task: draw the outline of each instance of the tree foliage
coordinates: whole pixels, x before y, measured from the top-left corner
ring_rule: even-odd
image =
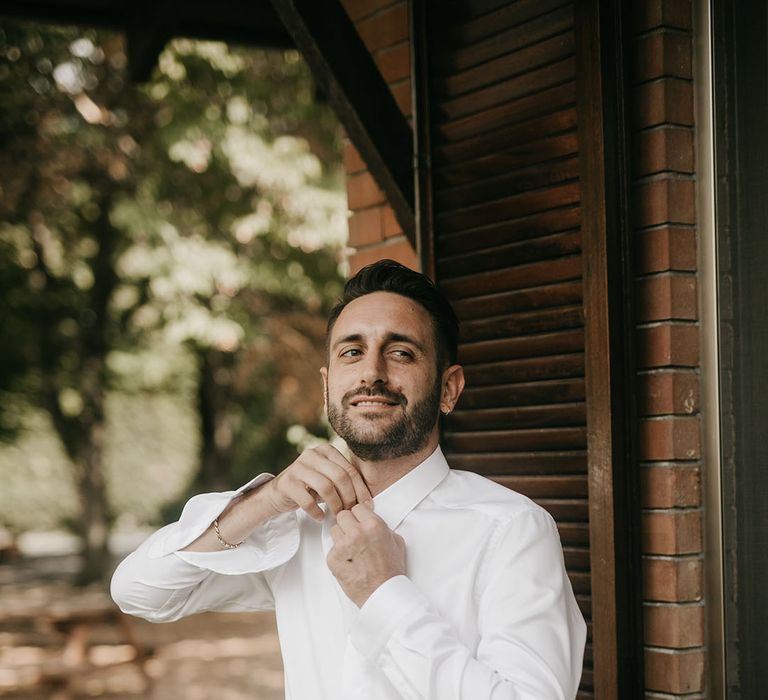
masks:
[[[345,236],[346,211],[339,165],[340,130],[330,110],[316,99],[307,68],[296,53],[236,49],[220,43],[176,40],[164,50],[151,80],[141,87],[128,83],[122,37],[94,30],[5,24],[0,35],[0,292],[5,300],[0,317],[6,341],[0,345],[0,392],[6,392],[1,426],[7,435],[18,429],[19,397],[47,412],[70,460],[81,501],[79,525],[91,578],[102,569],[111,512],[105,476],[108,392],[171,392],[192,373],[200,425],[200,471],[195,488],[229,487],[255,470],[280,469],[293,451],[285,436],[291,423],[318,428],[320,397],[315,371],[322,358],[323,314],[340,289],[339,269]]]

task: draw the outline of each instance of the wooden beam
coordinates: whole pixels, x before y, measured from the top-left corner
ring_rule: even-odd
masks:
[[[148,81],[163,49],[172,36],[173,14],[167,0],[160,1],[151,5],[149,0],[143,0],[136,4],[125,29],[129,76],[132,82],[141,83]]]
[[[310,67],[319,86],[325,94],[391,205],[404,232],[415,247],[413,141],[411,129],[374,61],[364,45],[346,12],[338,0],[271,0],[274,8]]]
[[[413,110],[412,117],[414,132],[414,162],[416,170],[414,181],[416,250],[421,264],[421,271],[436,281],[435,243],[434,236],[434,199],[432,183],[432,156],[429,65],[429,39],[427,2],[409,2],[410,17],[411,57],[411,89]]]
[[[622,14],[626,4],[605,0],[576,0],[577,96],[584,274],[585,366],[587,397],[589,514],[595,698],[644,698],[639,501],[638,495],[634,375],[632,289],[628,146],[625,108],[625,25]]]

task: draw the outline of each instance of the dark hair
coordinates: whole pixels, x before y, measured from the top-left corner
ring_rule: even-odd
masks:
[[[331,342],[330,337],[334,324],[343,310],[351,301],[371,293],[383,291],[398,294],[417,302],[427,311],[431,318],[435,340],[439,369],[456,363],[459,331],[458,319],[452,307],[442,293],[426,275],[412,270],[391,259],[384,259],[364,267],[347,282],[340,300],[330,313],[327,326],[327,343]]]

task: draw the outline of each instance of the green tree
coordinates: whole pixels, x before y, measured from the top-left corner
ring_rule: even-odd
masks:
[[[126,82],[124,44],[119,36],[75,29],[6,24],[0,35],[0,136],[1,142],[0,281],[7,300],[2,319],[6,337],[0,391],[18,390],[49,414],[74,469],[81,513],[77,529],[83,540],[83,581],[99,577],[105,571],[111,515],[104,475],[105,400],[109,389],[140,386],[142,365],[160,343],[170,359],[188,349],[196,360],[201,431],[201,469],[196,488],[229,486],[258,459],[269,461],[288,455],[285,431],[297,406],[280,407],[281,396],[308,391],[288,380],[322,344],[322,327],[316,318],[339,292],[339,262],[345,227],[345,208],[338,165],[340,131],[328,108],[316,102],[306,67],[296,54],[232,49],[222,44],[176,40],[163,53],[152,81],[140,87]],[[154,378],[155,386],[174,379],[173,358]],[[305,425],[318,421],[315,409],[299,417]]]

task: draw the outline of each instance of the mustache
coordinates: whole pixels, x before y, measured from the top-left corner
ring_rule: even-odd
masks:
[[[346,405],[354,400],[372,397],[376,396],[385,398],[393,402],[405,405],[407,404],[407,400],[405,396],[399,392],[392,391],[384,387],[375,387],[368,389],[353,389],[343,395],[342,399],[342,403]]]

